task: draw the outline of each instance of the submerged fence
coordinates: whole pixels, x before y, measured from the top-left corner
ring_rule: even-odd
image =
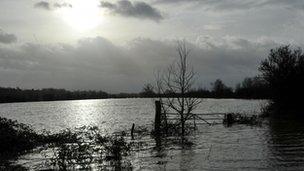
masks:
[[[210,125],[215,124],[219,124],[223,123],[223,121],[226,115],[225,113],[190,113],[189,121],[193,121],[196,124],[208,124]],[[166,115],[167,120],[173,120],[171,121],[178,120],[179,120],[180,115],[177,113],[161,113],[161,115]]]
[[[225,119],[229,125],[231,118],[232,120],[231,114],[221,113],[191,113],[186,115],[190,117],[186,119],[188,120],[186,121],[192,121],[195,127],[199,124],[206,124],[210,125],[217,124],[222,124]],[[180,120],[180,114],[178,113],[162,112],[161,107],[161,102],[159,101],[155,101],[155,120],[154,124],[155,128],[154,128],[156,132],[160,132],[160,129],[162,116],[165,116],[167,122],[168,121],[176,121]]]

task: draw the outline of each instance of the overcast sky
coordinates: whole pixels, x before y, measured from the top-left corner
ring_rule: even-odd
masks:
[[[122,0],[48,0],[43,1],[35,0],[0,0],[0,86],[28,88],[44,88],[48,87],[72,89],[86,89],[103,90],[109,92],[139,92],[145,83],[153,82],[155,70],[166,67],[177,58],[175,49],[177,40],[186,39],[191,50],[190,60],[197,74],[197,86],[208,87],[212,81],[219,78],[232,87],[246,76],[253,76],[258,74],[257,66],[262,59],[266,58],[269,50],[283,44],[303,47],[304,39],[304,0],[140,0],[136,1]]]

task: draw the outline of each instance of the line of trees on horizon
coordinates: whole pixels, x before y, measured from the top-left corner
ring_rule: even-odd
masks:
[[[63,89],[48,88],[42,89],[24,89],[16,88],[0,87],[0,103],[18,102],[41,101],[71,100],[90,99],[96,99],[119,98],[144,98],[163,97],[167,96],[172,97],[176,97],[180,95],[166,91],[165,94],[157,94],[151,84],[145,84],[141,92],[137,93],[122,93],[112,94],[102,91],[71,91]],[[211,84],[213,88],[209,89],[202,88],[194,89],[184,96],[190,97],[209,98],[233,98],[256,99],[265,99],[269,98],[269,94],[267,90],[266,84],[258,77],[248,78],[250,77],[246,78],[234,88],[226,86],[222,80],[218,79]]]
[[[17,87],[18,88],[10,88],[0,87],[0,103],[17,102],[38,101],[48,101],[63,100],[67,100],[88,99],[97,99],[108,98],[109,94],[105,92],[101,91],[70,91],[63,89],[45,88],[47,89],[21,89]]]
[[[217,79],[213,82],[211,84],[211,89],[204,88],[200,88],[194,89],[189,92],[185,96],[189,97],[210,98],[231,98],[254,99],[268,99],[271,97],[270,95],[268,86],[263,79],[257,76],[255,77],[246,77],[242,82],[237,84],[235,88],[227,86],[221,79]],[[167,91],[163,94],[160,94],[160,95],[154,92],[154,87],[150,84],[146,84],[143,89],[141,93],[140,93],[142,97],[148,97],[171,96],[179,96],[181,95],[174,93],[169,92],[171,91]]]

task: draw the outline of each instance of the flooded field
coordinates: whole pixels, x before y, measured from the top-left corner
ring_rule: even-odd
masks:
[[[199,125],[197,131],[192,135],[187,137],[189,145],[182,145],[172,138],[159,142],[148,135],[134,140],[143,142],[143,146],[139,147],[139,151],[134,151],[128,159],[135,170],[246,170],[302,170],[304,167],[304,136],[303,131],[304,125],[295,121],[290,122],[279,120],[268,120],[260,126],[234,125],[231,127],[226,127],[221,124],[211,125]],[[130,130],[132,123],[138,126],[145,126],[151,129],[154,116],[154,99],[108,99],[106,100],[89,100],[67,101],[48,102],[20,103],[0,104],[0,116],[16,120],[22,123],[31,124],[35,130],[40,131],[44,129],[56,132],[66,128],[73,128],[86,125],[97,126],[104,132],[109,134],[117,131]],[[248,115],[259,114],[261,108],[268,102],[263,100],[214,99],[204,99],[202,103],[196,112],[201,113],[226,112],[240,112]],[[14,163],[33,170],[45,168],[44,164],[47,159],[50,152],[46,150],[42,152],[33,152],[19,157]]]

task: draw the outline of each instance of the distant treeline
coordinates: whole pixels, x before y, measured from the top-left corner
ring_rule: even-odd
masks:
[[[212,83],[212,88],[211,90],[203,89],[199,89],[195,91],[193,91],[192,96],[204,97],[215,98],[232,98],[253,99],[267,99],[271,98],[267,84],[259,77],[255,77],[251,78],[245,78],[241,83],[237,84],[235,88],[229,87],[227,86],[219,79]]]
[[[0,87],[0,103],[18,102],[39,101],[71,100],[88,99],[95,99],[118,98],[143,98],[152,97],[167,96],[174,97],[179,95],[177,94],[173,94],[168,91],[164,94],[158,95],[160,94],[155,93],[153,86],[149,84],[146,84],[140,93],[128,93],[110,94],[103,91],[70,91],[63,89],[56,89],[52,88],[42,89],[31,89],[9,88]],[[245,78],[243,82],[237,85],[235,89],[227,86],[219,79],[215,81],[212,85],[213,86],[211,90],[200,88],[191,92],[186,96],[191,97],[214,98],[237,98],[260,99],[264,99],[269,97],[266,85],[262,80],[257,77],[252,78]]]
[[[0,87],[0,101],[1,103],[12,102],[17,102],[38,101],[47,101],[62,100],[66,100],[87,99],[93,99],[108,98],[108,93],[101,91],[70,91],[62,89],[55,89],[51,88],[38,90],[30,89],[10,88],[4,88]]]
[[[237,84],[235,88],[229,87],[224,84],[222,80],[218,79],[215,82],[211,83],[212,87],[211,89],[200,88],[192,90],[190,93],[186,94],[187,97],[213,98],[233,98],[256,99],[266,99],[270,98],[270,94],[268,90],[269,90],[267,85],[263,79],[259,77],[254,77],[252,78],[245,78],[241,83]],[[179,95],[168,91],[167,90],[165,94],[158,95],[160,94],[155,93],[154,88],[151,84],[146,84],[140,94],[139,93],[140,97],[152,97],[165,96],[172,97],[181,96]]]

